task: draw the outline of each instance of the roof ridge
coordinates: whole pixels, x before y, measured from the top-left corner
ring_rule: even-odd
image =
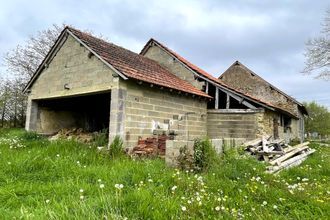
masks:
[[[277,91],[286,97],[290,99],[296,103],[297,104],[301,106],[303,106],[303,104],[298,101],[293,97],[287,94],[283,91],[275,86],[269,82],[253,71],[245,65],[240,62],[241,61],[236,60],[226,71],[219,76],[219,78],[230,68],[235,65],[238,65],[245,69],[247,71],[253,74],[267,84],[272,87]]]

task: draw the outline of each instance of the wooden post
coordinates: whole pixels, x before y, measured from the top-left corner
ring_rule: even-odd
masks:
[[[226,97],[226,109],[229,109],[230,103],[230,97],[227,92]]]
[[[215,109],[218,109],[219,107],[219,90],[216,86],[215,90],[216,88],[215,102]]]
[[[209,84],[206,80],[206,88],[205,93],[208,94],[209,86]]]

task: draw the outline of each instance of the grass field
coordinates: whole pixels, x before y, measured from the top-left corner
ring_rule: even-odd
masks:
[[[123,157],[110,160],[107,155],[100,153],[93,147],[71,141],[62,141],[52,142],[21,130],[0,130],[0,219],[241,219],[330,219],[330,177],[330,147],[320,147],[315,143],[310,146],[317,150],[315,154],[311,155],[302,165],[283,172],[276,176],[264,174],[265,165],[246,155],[241,155],[231,152],[224,156],[221,163],[202,174],[196,174],[190,171],[180,171],[166,167],[163,160],[158,159],[140,160],[134,160]]]

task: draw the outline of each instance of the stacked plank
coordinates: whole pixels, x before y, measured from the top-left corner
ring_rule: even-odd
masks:
[[[309,142],[305,142],[294,146],[292,146],[285,144],[284,140],[279,140],[269,141],[270,136],[264,136],[264,137],[253,140],[245,143],[244,145],[245,149],[253,155],[255,155],[258,160],[263,160],[270,164],[267,168],[267,173],[276,173],[282,170],[290,167],[299,165],[303,161],[307,158],[307,156],[315,152],[315,150],[309,147]]]

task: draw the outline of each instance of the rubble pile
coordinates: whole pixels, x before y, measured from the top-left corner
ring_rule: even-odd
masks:
[[[261,138],[260,138],[244,143],[245,149],[253,155],[259,160],[263,160],[270,165],[266,168],[268,173],[275,173],[279,172],[284,169],[298,165],[307,158],[307,156],[315,152],[315,149],[312,149],[308,146],[310,142],[306,142],[293,146],[285,144],[284,140],[278,139],[280,140],[269,141],[271,136],[266,136]]]
[[[145,139],[140,138],[138,141],[138,145],[133,148],[132,153],[134,155],[140,156],[149,155],[165,155],[166,145],[166,140],[170,139],[169,138],[167,135],[159,135],[156,137],[149,137]]]
[[[94,137],[92,133],[85,132],[82,128],[73,128],[67,129],[69,128],[64,128],[59,131],[54,135],[49,138],[50,141],[54,140],[63,139],[72,140],[72,139],[76,140],[80,142],[87,143],[92,142]]]

